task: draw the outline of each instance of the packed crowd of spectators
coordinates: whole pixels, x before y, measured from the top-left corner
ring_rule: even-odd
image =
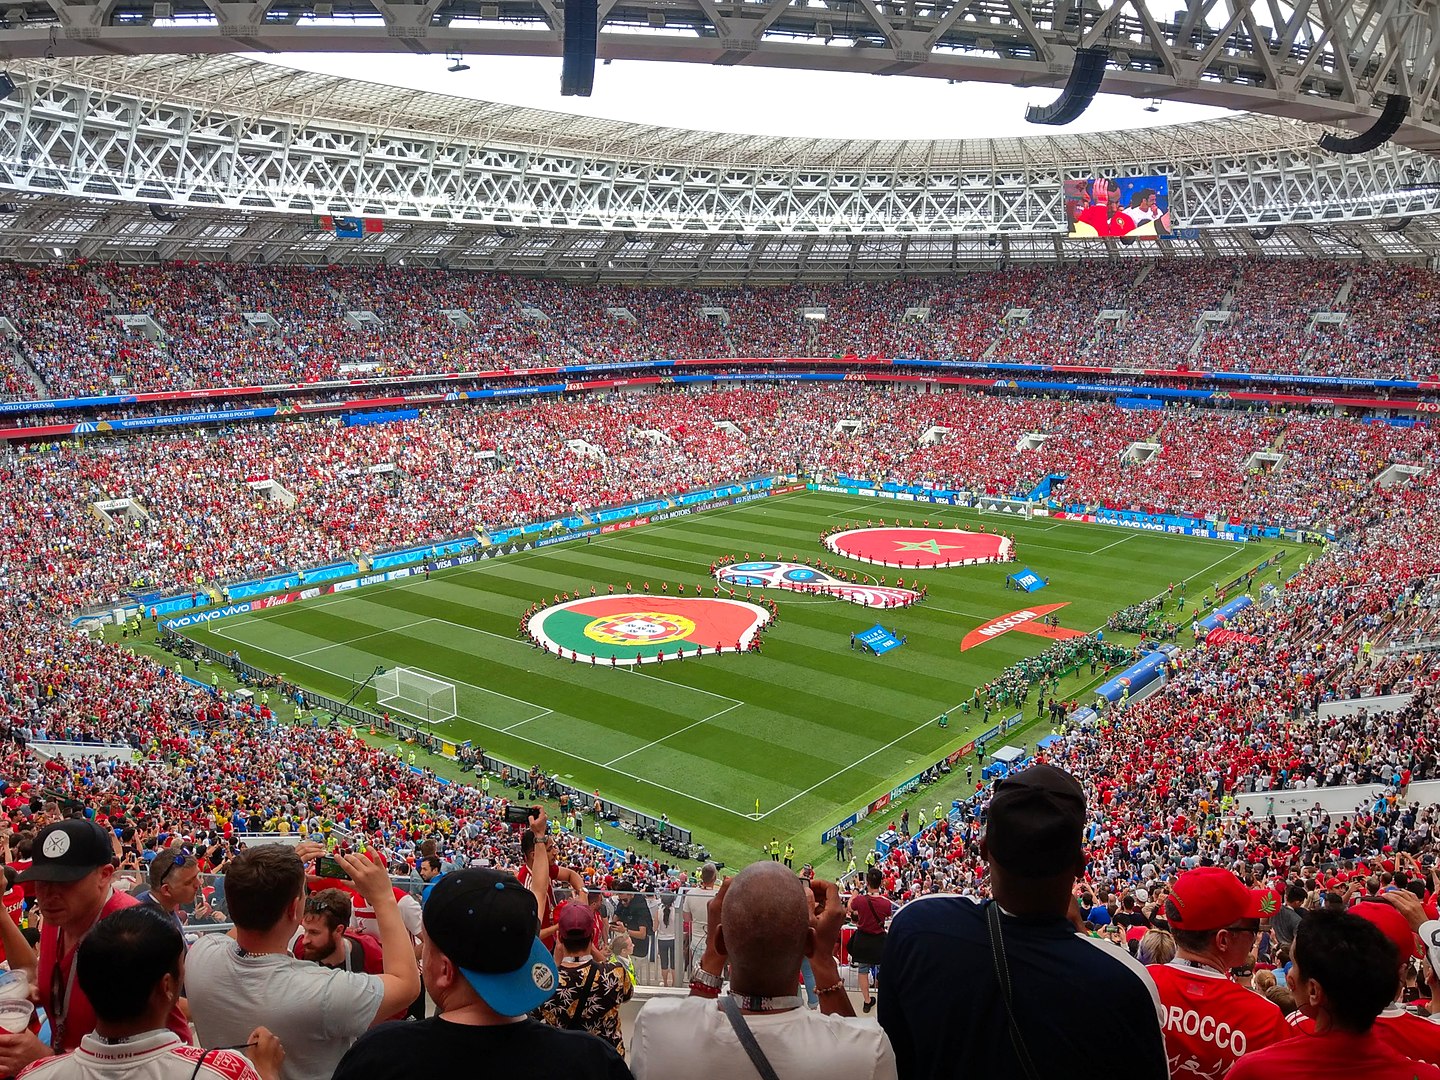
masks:
[[[1434,855],[1436,810],[1403,805],[1410,783],[1440,778],[1440,664],[1431,653],[1385,652],[1385,645],[1412,639],[1415,627],[1433,627],[1440,598],[1440,548],[1429,526],[1440,519],[1440,486],[1428,479],[1386,491],[1376,490],[1360,506],[1349,533],[1290,577],[1271,603],[1254,605],[1225,623],[1242,637],[1184,650],[1161,691],[1094,719],[1056,727],[1061,737],[1040,758],[1082,778],[1092,811],[1087,834],[1090,885],[1100,896],[1137,895],[1197,865],[1225,865],[1257,885],[1297,872],[1312,874],[1391,857],[1394,852]],[[985,810],[982,795],[960,824],[896,850],[883,864],[889,894],[898,900],[933,891],[984,890],[983,861],[978,847]],[[1305,809],[1298,824],[1266,805],[1238,804],[1241,794],[1309,790],[1340,785],[1374,785],[1353,808],[1336,813]],[[1414,693],[1402,708],[1320,717],[1317,710],[1325,701]]]
[[[1434,328],[1435,273],[1406,267],[1307,261],[1168,260],[1152,262],[1020,266],[953,277],[867,284],[710,289],[561,284],[555,281],[421,269],[264,268],[188,263],[145,265],[0,266],[1,311],[16,328],[19,354],[56,396],[538,367],[569,363],[724,357],[887,357],[1177,369],[1430,377],[1440,372]],[[20,364],[0,357],[0,396],[33,399],[38,390]],[[1340,310],[1344,322],[1315,324],[1314,314]],[[1206,311],[1226,312],[1224,322],[1200,322]],[[128,328],[120,317],[143,319]]]
[[[0,521],[0,621],[0,770],[21,864],[104,875],[101,865],[76,863],[97,834],[112,830],[121,881],[172,900],[178,887],[150,868],[227,872],[213,890],[165,910],[238,923],[237,941],[199,948],[183,981],[200,1040],[245,1046],[271,1075],[376,1076],[403,1075],[415,1052],[386,1072],[384,1028],[347,1049],[372,1021],[404,1010],[419,988],[411,950],[423,916],[411,892],[432,880],[537,895],[496,870],[547,880],[552,862],[574,895],[600,907],[562,918],[537,899],[533,918],[562,948],[558,984],[576,991],[587,946],[616,987],[630,948],[660,932],[684,874],[667,862],[585,845],[583,801],[552,837],[539,817],[518,834],[506,823],[504,787],[442,783],[428,768],[339,726],[291,725],[266,690],[247,701],[208,691],[147,659],[64,626],[58,615],[141,583],[183,586],[585,508],[609,501],[790,468],[1011,491],[1053,471],[1067,472],[1062,499],[1148,509],[1191,509],[1336,528],[1336,541],[1274,585],[1273,594],[1226,624],[1239,635],[1182,651],[1162,691],[1084,722],[1062,719],[1041,759],[1076,777],[1083,797],[1076,863],[1092,924],[1123,910],[1138,928],[1175,920],[1159,899],[1188,871],[1225,867],[1247,884],[1332,889],[1341,878],[1377,882],[1407,859],[1433,857],[1440,812],[1404,802],[1411,785],[1440,776],[1440,666],[1429,653],[1386,653],[1386,646],[1436,628],[1440,599],[1440,484],[1431,473],[1387,488],[1370,483],[1390,463],[1434,460],[1430,431],[1297,416],[1145,414],[1085,403],[905,392],[859,384],[816,394],[766,388],[428,411],[416,419],[349,428],[331,420],[10,451]],[[334,938],[332,896],[312,910],[298,891],[263,919],[246,882],[304,882],[299,865],[324,849],[300,849],[285,866],[255,867],[237,838],[255,830],[326,836],[373,855],[404,883],[398,898],[352,855],[337,855],[357,891],[353,918],[384,944],[385,966],[361,987],[321,1051],[299,1005],[289,1017],[245,981],[246,962],[288,950],[288,915],[320,918],[299,953],[346,959],[371,947]],[[981,829],[1005,818],[1005,791],[982,788],[963,811],[876,858],[873,904],[951,891],[1016,907],[994,866],[1018,855]],[[441,1009],[477,1007],[448,959],[468,938],[426,903],[426,987]],[[1074,663],[1118,664],[1122,653],[1083,637],[1062,643],[988,689],[1014,701]],[[747,888],[791,889],[789,869],[776,866],[734,885],[732,986],[747,980],[746,927],[775,924],[776,900],[760,903]],[[810,955],[819,1001],[838,992],[829,952],[838,901],[819,881],[799,902],[799,942],[823,923],[825,948]],[[1376,788],[1347,813],[1306,810],[1291,820],[1245,798],[1344,785]],[[636,1075],[680,1075],[662,1051],[661,1009],[648,1013],[630,1044]],[[922,1076],[916,1040],[881,990],[881,1016],[901,1075]],[[105,741],[129,752],[42,761],[26,745],[41,739]],[[1405,707],[1319,719],[1322,701],[1413,692]],[[785,947],[779,975],[751,984],[756,1001],[794,992],[803,950]],[[132,497],[148,517],[109,529],[94,516],[93,501]],[[170,990],[136,989],[162,1028],[181,982],[178,967]],[[43,1051],[19,1035],[0,1037],[0,1066]],[[79,813],[57,849],[34,832],[66,810]],[[651,890],[655,900],[606,910],[603,891]],[[896,1075],[888,1043],[870,1045],[870,1076]],[[269,479],[284,486],[296,503],[263,500],[248,484]],[[607,1057],[568,1074],[624,1077],[626,1067]],[[1161,450],[1148,462],[1120,460],[1132,444],[1153,438]],[[42,1001],[63,1017],[71,997],[40,979]],[[699,1014],[681,1030],[699,1067],[715,1073],[714,1060],[694,1050]],[[134,1037],[94,1001],[103,1038]],[[590,1028],[622,1048],[609,1004]],[[40,969],[56,973],[54,937],[41,939]],[[1243,466],[1260,449],[1283,457],[1278,467]],[[894,985],[903,987],[916,970],[896,952]],[[689,966],[717,979],[709,949]],[[1034,451],[1017,449],[1026,434],[1048,435]],[[920,435],[944,427],[941,440],[919,450]],[[41,877],[39,912],[57,881]],[[147,970],[117,962],[111,977]]]
[[[1431,430],[1294,415],[1136,412],[1105,404],[953,393],[930,394],[858,384],[820,392],[770,387],[567,399],[491,407],[457,405],[423,411],[419,418],[348,427],[338,418],[298,419],[219,432],[179,430],[148,437],[50,444],[6,451],[0,459],[8,501],[0,503],[0,568],[18,595],[45,597],[76,607],[111,601],[129,588],[205,588],[274,571],[302,569],[413,544],[573,514],[651,494],[673,493],[770,473],[807,472],[936,485],[991,495],[1025,494],[1048,474],[1068,477],[1053,492],[1060,505],[1178,512],[1230,521],[1313,528],[1341,519],[1390,463],[1426,463],[1437,451]],[[93,503],[129,499],[137,509],[101,518]],[[1143,463],[1126,452],[1153,439],[1160,451]],[[1031,435],[1041,436],[1037,450],[1018,448]],[[922,436],[939,429],[939,440],[921,446]],[[1245,467],[1260,450],[1272,457]]]

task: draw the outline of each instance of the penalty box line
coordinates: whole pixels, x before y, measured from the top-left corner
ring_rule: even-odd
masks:
[[[607,762],[600,762],[580,755],[571,750],[515,733],[516,729],[532,721],[554,713],[551,709],[505,727],[498,727],[470,717],[460,717],[467,722],[497,732],[615,773],[636,781],[694,801],[736,816],[753,819],[753,816],[660,783],[651,778],[641,776],[614,767],[613,762],[619,762],[740,707],[744,702],[729,696],[652,675],[630,668],[632,674],[730,703],[727,707],[663,736]],[[439,618],[429,620],[490,637],[529,649],[524,642],[481,629]],[[539,708],[535,703],[509,698]]]
[[[519,734],[513,733],[512,729],[526,723],[553,713],[553,709],[545,709],[541,712],[507,727],[499,727],[468,716],[457,715],[456,719],[461,720],[476,727],[507,735],[515,739],[594,766],[603,769],[607,768],[607,764],[576,754],[573,750],[564,748]],[[635,781],[683,798],[706,805],[712,808],[740,818],[749,818],[753,816],[702,798],[694,794],[661,784],[650,778],[645,777],[616,768],[610,767],[610,771]],[[536,708],[540,708],[536,704],[460,680],[453,680],[459,685],[463,685]],[[344,677],[333,670],[301,660],[298,664],[311,670],[339,677]],[[461,624],[451,624],[467,629],[476,630],[476,628],[465,627]],[[436,622],[448,622],[442,619],[431,619]],[[231,638],[241,644],[251,644]],[[477,631],[488,635],[489,631]],[[690,686],[688,689],[697,689]]]
[[[744,703],[738,701],[728,707],[656,739],[634,750],[613,759],[605,764],[604,768],[611,768],[615,763],[650,749],[667,740],[683,734],[699,726],[741,707]]]
[[[389,633],[393,633],[431,622],[440,622],[481,633],[488,633],[436,618],[426,618],[389,630],[379,631],[334,643],[315,649],[289,655],[289,659],[309,669],[338,677],[344,677],[343,673],[308,662],[302,658]],[[539,711],[511,726],[518,726],[551,714],[554,710],[526,700],[459,679],[448,679],[435,673],[424,672],[428,676],[443,682],[449,682],[517,703]],[[215,628],[213,633],[239,645],[271,651],[260,644],[242,639]],[[496,728],[492,730],[509,730]]]

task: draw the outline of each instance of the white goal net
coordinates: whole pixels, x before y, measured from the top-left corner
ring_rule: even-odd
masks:
[[[456,684],[409,668],[393,667],[375,678],[377,706],[433,724],[449,720],[456,716]]]
[[[995,496],[980,496],[976,502],[976,508],[982,513],[996,513],[1019,516],[1029,520],[1033,514],[1033,505],[1027,500],[1015,498]]]

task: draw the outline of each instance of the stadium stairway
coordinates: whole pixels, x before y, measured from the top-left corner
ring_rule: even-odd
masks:
[[[93,270],[86,270],[82,276],[96,291],[109,300],[112,311],[119,312],[123,310],[119,298],[110,288],[103,275]]]
[[[982,353],[980,359],[991,359],[1005,339],[1008,333],[1007,327],[1002,323],[997,326],[997,333],[995,337]]]
[[[238,299],[239,295],[221,273],[215,267],[205,267],[207,276],[212,281],[218,292],[227,297]]]
[[[1348,275],[1338,290],[1332,301],[1330,311],[1340,311],[1347,310],[1350,296],[1354,283],[1354,274]]]
[[[39,399],[47,399],[53,396],[48,385],[35,368],[31,366],[23,351],[16,342],[10,340],[5,346],[9,353],[12,364],[19,373],[27,377],[35,389],[35,397]]]

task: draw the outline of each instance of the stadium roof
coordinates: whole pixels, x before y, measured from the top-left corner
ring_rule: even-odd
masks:
[[[850,140],[763,136],[681,129],[594,118],[384,85],[294,69],[233,54],[201,56],[133,56],[21,61],[10,65],[14,75],[51,78],[150,99],[265,118],[328,123],[391,133],[404,130],[459,141],[659,163],[881,169],[1000,166],[1090,169],[1110,161],[1193,159],[1313,146],[1323,128],[1286,118],[1255,114],[1143,129],[1087,134],[1038,134],[1012,138],[949,140]]]
[[[1339,223],[1316,227],[1283,226],[1261,239],[1244,229],[1204,232],[1195,240],[1154,247],[1109,247],[1045,236],[961,239],[957,237],[874,238],[811,236],[654,235],[533,229],[506,231],[419,222],[391,223],[383,233],[345,242],[289,215],[237,213],[221,208],[189,208],[174,221],[157,220],[143,204],[87,202],[58,195],[17,198],[14,214],[0,218],[0,257],[24,261],[78,258],[129,261],[199,260],[309,265],[403,265],[498,271],[589,281],[710,283],[889,278],[901,274],[940,274],[1036,260],[1177,257],[1287,257],[1419,261],[1440,256],[1440,237],[1433,219],[1417,219],[1399,231],[1373,223]]]

